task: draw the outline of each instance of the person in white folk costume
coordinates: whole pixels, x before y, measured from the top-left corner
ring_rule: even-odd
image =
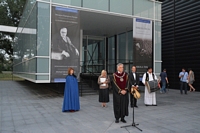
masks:
[[[152,72],[152,67],[148,67],[146,74],[145,72],[142,79],[142,82],[145,86],[144,100],[144,104],[147,106],[157,106],[156,101],[156,92],[153,92],[149,93],[148,89],[145,83],[146,81],[146,76],[148,76],[149,80],[147,81],[151,81],[155,79],[156,81],[157,79],[156,75]]]

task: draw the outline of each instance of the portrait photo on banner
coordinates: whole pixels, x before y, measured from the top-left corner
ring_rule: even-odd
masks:
[[[67,74],[67,69],[70,67],[74,69],[74,73],[79,77],[80,54],[80,18],[79,11],[75,9],[62,7],[54,6],[52,6],[52,18],[51,39],[52,37],[51,44],[51,49],[52,47],[51,54],[51,82],[64,82]]]

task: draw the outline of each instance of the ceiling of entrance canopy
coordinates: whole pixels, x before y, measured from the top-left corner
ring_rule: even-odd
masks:
[[[83,29],[83,35],[87,35],[102,36],[107,36],[107,37],[122,33],[132,30],[133,26],[133,22],[132,18],[130,18],[122,16],[113,15],[100,13],[84,11],[81,11],[80,13],[81,29]]]

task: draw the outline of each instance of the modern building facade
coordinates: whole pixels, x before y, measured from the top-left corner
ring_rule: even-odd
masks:
[[[163,0],[162,7],[162,59],[163,63],[162,64],[162,68],[166,68],[167,70],[169,80],[170,84],[170,87],[173,88],[179,89],[180,88],[178,75],[182,68],[186,68],[187,71],[189,69],[187,68],[192,68],[195,74],[195,79],[194,86],[195,86],[197,90],[199,90],[197,86],[200,86],[199,78],[200,72],[200,66],[199,62],[200,58],[199,53],[200,48],[199,46],[200,42],[199,38],[200,28],[199,21],[200,23],[200,1],[190,0],[191,1],[181,0]]]
[[[161,22],[161,2],[153,0],[27,0],[21,20],[16,33],[16,37],[14,45],[14,54],[15,56],[13,70],[14,74],[33,82],[40,83],[63,82],[63,78],[67,71],[67,64],[61,65],[55,64],[60,60],[60,62],[70,62],[69,64],[76,67],[77,74],[82,73],[100,73],[102,69],[106,69],[110,73],[116,72],[116,63],[124,63],[125,67],[125,71],[129,72],[132,65],[137,65],[141,76],[148,65],[145,61],[150,61],[155,73],[158,74],[161,72]],[[74,58],[71,59],[61,60],[69,55],[64,50],[60,53],[54,51],[58,50],[61,42],[57,39],[53,39],[57,36],[61,36],[65,34],[67,34],[67,39],[62,39],[67,41],[75,53]],[[135,33],[136,34],[143,39],[138,40],[134,38]],[[145,40],[145,36],[152,37]],[[58,42],[58,46],[54,47],[55,43]],[[61,57],[60,54],[65,55],[65,57]],[[140,57],[137,55],[139,50]],[[140,67],[143,68],[140,72]],[[59,72],[61,76],[59,79]],[[74,63],[77,65],[72,65]]]

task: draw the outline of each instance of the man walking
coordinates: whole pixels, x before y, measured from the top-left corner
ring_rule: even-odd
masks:
[[[188,72],[185,71],[185,68],[182,68],[182,72],[179,73],[180,83],[180,93],[183,94],[182,90],[183,91],[184,88],[185,94],[187,94],[187,82],[188,76]]]
[[[169,82],[168,81],[166,70],[167,69],[163,69],[163,72],[160,73],[161,80],[162,86],[160,93],[166,93],[166,86]]]

